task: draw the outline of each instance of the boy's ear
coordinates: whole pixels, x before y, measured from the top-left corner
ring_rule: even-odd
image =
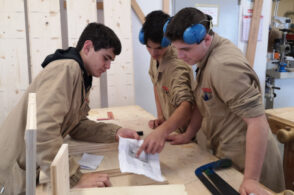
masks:
[[[85,54],[87,54],[93,46],[93,44],[91,40],[86,40],[84,43],[83,48],[82,49]]]

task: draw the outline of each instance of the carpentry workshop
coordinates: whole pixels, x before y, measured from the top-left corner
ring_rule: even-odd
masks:
[[[0,195],[151,195],[294,195],[294,98],[294,36],[294,0],[0,0]]]

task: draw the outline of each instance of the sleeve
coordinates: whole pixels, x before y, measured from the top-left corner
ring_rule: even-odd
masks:
[[[169,86],[170,86],[171,104],[176,106],[177,108],[182,102],[187,101],[194,105],[195,103],[192,87],[192,82],[194,81],[193,76],[192,70],[190,68],[182,66],[180,66],[173,70],[173,71],[170,75],[170,82]]]
[[[151,59],[150,61],[149,72],[148,72],[150,77],[153,84],[154,86],[155,82],[155,76],[154,69],[153,65],[154,67],[153,63],[154,65],[154,60]]]
[[[114,124],[99,122],[98,123],[94,121],[90,120],[86,117],[84,117],[74,129],[70,132],[70,136],[74,139],[84,141],[101,143],[101,142],[105,143],[114,142],[117,130],[121,128],[122,127],[115,124]]]
[[[40,167],[40,171],[42,172],[44,182],[48,181],[50,177],[50,165],[58,151],[63,142],[63,138],[61,134],[61,126],[63,122],[64,116],[68,113],[70,105],[72,100],[72,96],[75,84],[79,73],[74,66],[64,66],[63,64],[59,64],[55,67],[53,63],[43,70],[36,80],[36,86],[37,108],[37,163]],[[78,165],[75,163],[71,163],[71,170],[76,169]]]
[[[227,64],[223,66],[217,66],[212,72],[211,76],[213,84],[214,90],[216,90],[217,94],[229,108],[232,112],[243,118],[251,118],[259,116],[264,114],[264,109],[262,101],[262,97],[258,78],[254,71],[246,65],[236,64]]]

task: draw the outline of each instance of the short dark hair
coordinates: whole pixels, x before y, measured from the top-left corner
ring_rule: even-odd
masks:
[[[163,27],[165,23],[170,17],[169,15],[160,10],[156,10],[151,12],[146,16],[145,21],[142,28],[144,33],[144,40],[146,44],[147,42],[147,40],[151,40],[153,42],[157,43],[161,43],[163,36]]]
[[[94,48],[95,52],[101,49],[106,49],[113,48],[113,51],[115,55],[119,55],[121,52],[121,43],[119,39],[112,29],[100,23],[92,22],[94,23],[89,23],[83,31],[80,37],[76,47],[77,51],[80,52],[85,42],[85,41],[90,40],[92,41]]]
[[[195,8],[191,7],[187,7],[182,9],[172,18],[167,27],[166,34],[165,34],[170,41],[183,40],[183,34],[186,29],[190,26],[200,23],[204,25],[206,29],[206,30],[210,35],[214,33],[213,32],[210,28],[210,22],[213,18],[210,16],[205,14],[199,10]]]

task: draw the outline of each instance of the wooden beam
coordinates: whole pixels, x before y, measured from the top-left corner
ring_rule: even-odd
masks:
[[[62,144],[51,165],[50,172],[51,170],[51,176],[52,194],[55,195],[68,195],[70,194],[69,175],[69,167],[68,148],[68,144]]]
[[[246,54],[247,59],[249,62],[249,63],[253,68],[254,62],[257,42],[259,29],[261,14],[263,4],[263,0],[255,0],[253,10],[253,14],[251,20],[250,30],[248,44]]]
[[[141,22],[143,24],[145,20],[145,16],[140,7],[137,3],[136,0],[131,0],[131,5],[136,14]],[[105,9],[103,7],[103,2],[97,2],[97,9],[101,10]],[[167,6],[168,8],[167,10],[169,10],[169,4],[169,0],[168,1],[164,0],[164,6]],[[169,11],[165,12],[168,13],[168,12]]]
[[[168,14],[171,14],[169,13],[170,11],[170,0],[162,0],[163,4],[162,2],[163,12],[164,12]]]
[[[137,15],[142,24],[145,22],[145,16],[140,7],[137,3],[136,0],[131,0],[131,5],[133,9]]]
[[[103,10],[103,2],[97,2],[97,9]]]
[[[34,93],[29,93],[28,101],[27,118],[26,129],[25,133],[26,153],[26,193],[28,194],[35,195],[36,190],[36,126],[37,128],[36,121],[36,94]]]

